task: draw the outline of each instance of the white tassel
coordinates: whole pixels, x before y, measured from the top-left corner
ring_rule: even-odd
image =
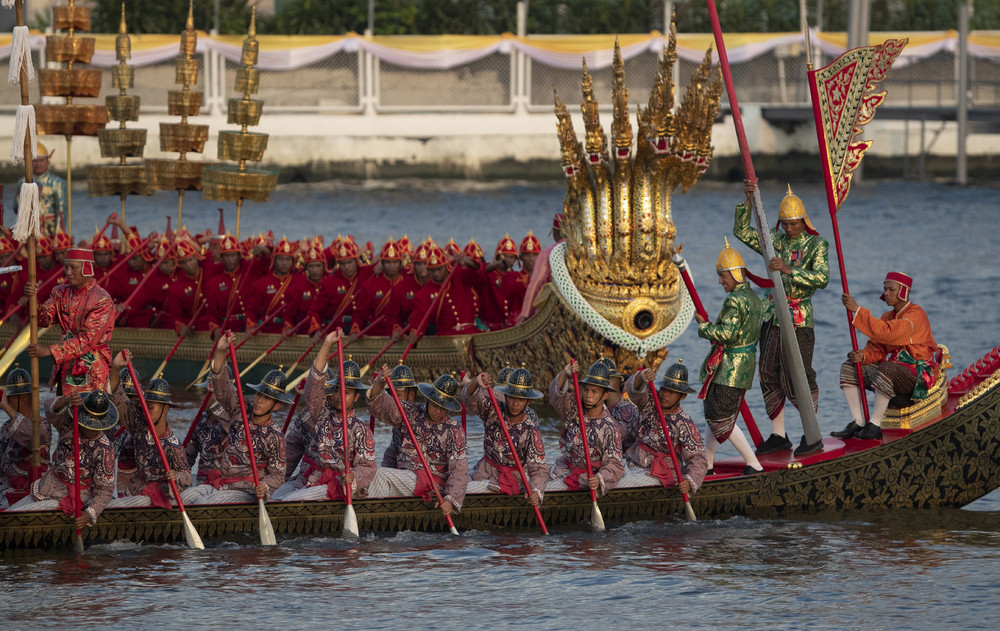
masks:
[[[24,159],[24,151],[25,137],[29,136],[32,160],[37,158],[37,145],[35,112],[33,106],[29,105],[19,105],[16,110],[15,124],[10,155],[10,162],[15,165],[22,163]]]
[[[28,27],[24,26],[16,26],[13,30],[13,38],[11,47],[9,73],[8,81],[12,84],[19,84],[20,80],[20,73],[23,64],[26,71],[28,81],[34,80],[35,74],[31,57],[30,44],[30,36]]]
[[[13,230],[14,239],[22,243],[26,242],[30,236],[41,237],[40,220],[40,206],[38,185],[34,182],[21,184],[18,202],[18,218]]]
[[[6,8],[13,8],[15,3],[15,0],[2,0],[2,5]]]

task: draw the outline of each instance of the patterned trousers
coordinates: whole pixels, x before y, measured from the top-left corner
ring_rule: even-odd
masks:
[[[891,361],[883,361],[875,363],[862,365],[862,375],[866,389],[883,394],[890,399],[897,395],[912,395],[916,382],[916,377],[913,370],[906,365]],[[858,382],[855,364],[851,362],[846,362],[841,366],[840,379],[841,387],[848,386],[857,387]]]
[[[761,325],[759,368],[760,383],[766,411],[772,420],[782,411],[786,398],[798,407],[789,372],[789,367],[783,351],[779,326],[771,322],[765,322]],[[796,327],[795,332],[811,395],[814,411],[818,410],[818,389],[815,370],[811,367],[815,342],[814,328]]]
[[[704,402],[704,412],[707,425],[719,444],[728,439],[734,428],[740,405],[745,390],[718,384],[712,382],[709,386]]]

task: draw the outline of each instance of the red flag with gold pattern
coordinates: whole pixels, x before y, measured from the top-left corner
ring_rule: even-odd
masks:
[[[830,205],[831,214],[835,213],[847,197],[853,175],[873,141],[859,139],[862,128],[872,120],[876,109],[885,99],[886,91],[877,91],[880,84],[885,79],[892,64],[909,40],[905,39],[888,39],[881,45],[855,48],[846,52],[824,68],[807,72],[816,121],[820,152]]]

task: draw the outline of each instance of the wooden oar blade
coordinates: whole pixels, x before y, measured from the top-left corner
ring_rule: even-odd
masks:
[[[190,519],[185,511],[180,514],[182,514],[184,529],[184,534],[187,545],[191,548],[196,549],[203,550],[205,547],[199,535]]]
[[[286,386],[285,391],[287,393],[294,391],[298,387],[299,383],[307,377],[310,372],[307,370],[293,380]]]
[[[198,373],[196,377],[185,389],[189,389],[194,386],[201,382],[205,374],[208,373],[211,356],[204,364]]]
[[[453,535],[458,536],[459,534],[458,530],[457,529],[454,525],[450,525],[450,533]]]
[[[606,530],[603,517],[596,501],[592,503],[592,508],[591,523],[594,529],[598,531],[602,531]]]
[[[685,510],[686,516],[688,521],[692,522],[697,521],[696,516],[691,505],[689,501],[685,503]]]
[[[244,367],[240,374],[241,378],[245,377],[247,373],[259,363],[263,360],[266,354],[263,354],[248,365],[249,366]]]
[[[74,533],[73,539],[74,541],[74,549],[76,553],[81,554],[85,551],[83,542],[82,535],[78,533]]]
[[[359,538],[359,528],[356,513],[353,505],[348,504],[345,511],[343,532],[345,537],[356,539]]]
[[[259,525],[261,544],[271,546],[277,544],[275,534],[268,514],[265,505],[263,498],[258,498],[259,506]]]
[[[297,361],[291,365],[284,373],[286,378],[290,377],[290,376],[298,366],[299,362]]]

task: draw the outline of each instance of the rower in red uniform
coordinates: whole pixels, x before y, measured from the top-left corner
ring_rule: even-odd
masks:
[[[504,292],[504,275],[511,271],[517,261],[518,253],[517,246],[507,233],[496,246],[494,261],[487,265],[479,274],[478,285],[480,297],[480,317],[483,323],[491,330],[496,330],[502,328],[506,322],[509,310]]]
[[[100,283],[110,271],[115,262],[113,246],[110,239],[104,235],[95,235],[91,242],[91,248],[94,253],[95,263],[94,262],[95,281]]]
[[[61,275],[63,271],[62,267],[56,265],[52,253],[52,241],[47,237],[37,237],[36,242],[36,275],[37,285],[40,289],[37,296],[39,304],[47,300],[52,290],[59,282],[58,280],[49,281],[51,277]],[[22,270],[13,276],[7,300],[4,306],[4,313],[12,312],[7,319],[16,327],[20,327],[27,316],[27,307],[28,299],[24,292],[28,279],[28,266],[22,263]],[[10,311],[20,306],[20,310]]]
[[[521,263],[521,271],[510,271],[505,274],[503,280],[503,293],[507,311],[506,326],[513,326],[517,321],[520,315],[527,288],[537,259],[541,251],[540,242],[529,229],[528,235],[523,238],[519,248],[519,259]]]
[[[485,255],[481,246],[470,238],[469,242],[463,249],[462,254],[480,270],[485,269]],[[481,315],[481,306],[482,302],[477,288],[471,288],[471,296],[475,312]],[[477,318],[477,327],[481,330],[487,330],[486,325],[482,323],[481,319]]]
[[[295,284],[297,274],[294,270],[296,248],[284,236],[273,250],[271,271],[253,283],[247,296],[247,305],[248,327],[261,326],[260,331],[264,333],[281,333],[285,328],[294,324],[287,321],[288,303],[294,294],[288,290]]]
[[[434,242],[429,239],[420,244],[412,254],[411,259],[410,272],[406,274],[405,283],[406,285],[403,292],[402,313],[403,321],[415,326],[417,323],[410,322],[410,317],[415,306],[416,295],[428,281],[430,277],[427,267],[427,263],[431,246]]]
[[[535,312],[534,301],[543,286],[551,280],[551,271],[549,265],[549,257],[553,249],[564,240],[561,230],[562,223],[565,219],[564,213],[557,213],[553,219],[552,235],[554,243],[545,248],[536,259],[534,268],[531,273],[531,277],[527,286],[520,313],[516,318],[516,324],[529,317]]]
[[[326,273],[326,260],[321,245],[312,241],[300,259],[304,269],[304,274],[298,274],[287,292],[288,298],[286,309],[286,321],[288,326],[295,326],[304,319],[308,318],[314,300],[320,290],[320,285]],[[304,324],[298,329],[297,333],[306,333],[306,328]]]
[[[125,302],[138,286],[142,279],[149,271],[151,263],[156,260],[153,251],[149,246],[139,249],[142,240],[136,232],[129,232],[127,236],[126,241],[130,253],[127,264],[113,273],[105,286],[115,303],[119,313],[121,312],[120,305]]]
[[[350,329],[351,322],[358,290],[370,275],[370,267],[361,267],[358,260],[359,252],[358,246],[351,238],[341,240],[336,251],[337,269],[320,283],[319,294],[314,298],[310,313],[310,322],[308,332],[311,334],[322,329],[335,318],[333,328],[340,327],[344,329]]]
[[[245,327],[246,311],[244,296],[253,280],[249,278],[249,263],[243,262],[238,241],[228,233],[220,243],[219,249],[224,268],[222,272],[209,280],[205,286],[207,328],[216,338],[219,330],[243,331]]]
[[[203,288],[204,273],[200,265],[201,249],[188,238],[179,238],[176,242],[177,272],[167,291],[159,321],[159,328],[173,329],[179,336],[187,336],[193,330],[207,330],[207,320],[204,307],[198,318],[188,327],[189,323],[204,301]]]
[[[414,344],[422,334],[449,335],[456,335],[476,332],[475,322],[476,316],[471,295],[470,280],[475,280],[475,272],[467,267],[457,270],[445,287],[444,283],[448,275],[447,261],[443,250],[436,245],[429,253],[428,266],[431,278],[416,296],[414,310],[410,317],[411,329],[409,335],[409,341]],[[425,332],[416,330],[428,311],[430,315]],[[439,293],[443,294],[440,300],[436,300]]]
[[[147,278],[140,288],[135,289],[135,294],[128,306],[118,317],[118,324],[132,328],[150,328],[159,326],[159,320],[167,294],[176,277],[176,257],[173,243],[164,239],[159,244],[154,257],[159,261],[158,267],[150,269],[147,273]]]
[[[356,334],[361,328],[381,318],[368,332],[372,335],[385,336],[393,334],[402,329],[403,319],[403,305],[407,284],[401,273],[403,254],[395,241],[391,237],[381,248],[379,259],[383,274],[373,276],[364,283],[358,293],[352,318],[352,334]]]

